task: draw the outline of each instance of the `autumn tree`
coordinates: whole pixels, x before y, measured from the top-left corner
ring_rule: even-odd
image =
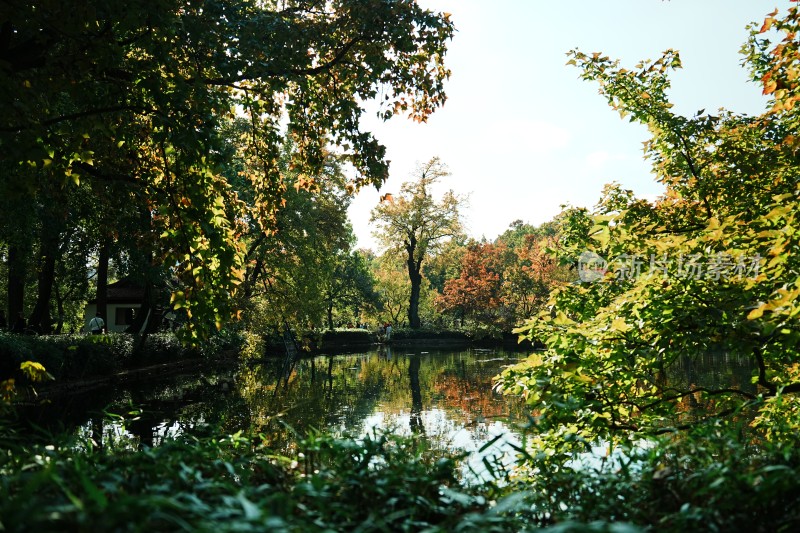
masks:
[[[380,97],[382,119],[403,113],[423,122],[445,99],[443,85],[449,74],[442,61],[454,29],[447,15],[425,10],[414,1],[336,0],[331,2],[271,1],[257,2],[109,1],[3,2],[0,35],[0,102],[5,110],[0,120],[0,150],[5,157],[0,190],[24,183],[29,197],[45,198],[49,192],[86,183],[91,192],[113,182],[128,185],[152,237],[139,240],[153,269],[167,266],[169,277],[180,279],[172,304],[185,308],[191,319],[187,332],[195,338],[232,317],[231,299],[244,277],[243,220],[257,220],[263,233],[271,235],[286,187],[277,163],[287,135],[297,144],[291,162],[309,190],[325,161],[325,151],[333,146],[356,170],[351,187],[383,183],[388,170],[384,147],[361,126],[364,100]],[[245,156],[252,162],[244,176],[255,191],[247,203],[238,197],[226,172],[228,125],[245,118],[240,133]],[[29,253],[10,239],[10,307],[19,308],[18,261]],[[52,236],[42,234],[49,249],[58,249]],[[48,254],[42,271],[49,276],[52,259]]]
[[[474,242],[468,246],[461,260],[460,276],[446,281],[443,292],[437,300],[437,307],[443,312],[454,314],[460,317],[463,325],[467,321],[473,321],[480,329],[493,329],[499,326],[502,331],[502,293],[504,278],[504,255],[510,253],[506,246]]]
[[[800,13],[795,5],[783,17],[773,12],[761,27],[753,28],[744,60],[772,100],[766,112],[758,116],[739,115],[723,110],[714,114],[676,115],[668,98],[668,71],[681,67],[679,55],[670,49],[659,59],[629,69],[603,55],[572,52],[570,62],[580,67],[583,79],[596,82],[614,110],[648,127],[652,136],[645,148],[656,178],[665,186],[665,194],[652,204],[618,187],[608,188],[595,210],[571,209],[564,214],[563,233],[564,257],[579,267],[588,254],[595,261],[592,269],[582,270],[584,283],[570,283],[553,292],[549,310],[531,319],[522,330],[529,336],[546,340],[549,349],[504,374],[499,383],[508,392],[523,395],[537,413],[539,441],[559,454],[581,451],[598,437],[618,442],[690,429],[704,423],[719,424],[727,417],[753,408],[752,427],[774,441],[793,445],[800,422],[800,374],[800,330],[797,319],[800,314],[800,259],[794,251],[800,247],[800,194],[797,178],[797,155],[800,121],[797,47]],[[752,384],[703,386],[693,382],[677,383],[664,378],[682,359],[722,353],[751,360],[754,371]],[[762,33],[776,28],[784,40],[765,39]],[[596,268],[598,259],[608,261],[604,268]],[[685,401],[691,399],[692,411],[686,410]]]
[[[493,242],[472,242],[463,248],[457,267],[449,267],[456,273],[446,279],[437,301],[437,310],[460,320],[461,326],[485,334],[496,336],[509,332],[546,303],[551,290],[560,284],[573,278],[551,253],[558,248],[559,222],[555,220],[537,227],[518,221],[513,221],[508,230],[502,234]]]
[[[502,302],[506,309],[505,315],[512,322],[508,326],[515,327],[522,321],[541,309],[546,303],[552,290],[565,282],[573,281],[575,276],[569,272],[569,268],[560,264],[554,253],[559,247],[560,234],[559,227],[561,222],[557,219],[536,227],[516,221],[511,224],[510,228],[496,239],[496,244],[509,247],[505,257],[503,276]]]
[[[416,168],[414,181],[404,182],[398,195],[386,195],[381,203],[372,212],[370,221],[377,224],[376,236],[387,249],[402,256],[406,264],[411,287],[408,309],[409,327],[419,328],[421,324],[419,312],[420,292],[423,280],[422,266],[446,241],[461,233],[462,225],[460,210],[464,207],[465,199],[457,195],[451,190],[447,191],[437,203],[430,188],[441,178],[450,174],[447,168],[438,158],[434,158]]]

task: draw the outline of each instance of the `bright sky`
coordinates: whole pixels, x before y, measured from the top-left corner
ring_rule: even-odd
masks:
[[[684,68],[672,74],[671,99],[677,113],[690,115],[703,108],[711,112],[723,107],[739,113],[760,114],[765,104],[759,87],[749,81],[739,51],[747,37],[746,24],[761,21],[777,6],[785,12],[790,0],[622,0],[566,2],[539,0],[418,0],[422,6],[451,13],[457,30],[445,61],[453,73],[447,86],[448,102],[423,125],[399,116],[385,123],[371,117],[365,124],[387,148],[391,175],[380,192],[397,192],[402,182],[409,180],[416,164],[438,155],[453,173],[442,181],[442,188],[471,196],[465,220],[472,237],[493,239],[517,219],[534,224],[545,222],[560,212],[562,204],[591,207],[597,203],[603,185],[615,180],[643,197],[653,198],[661,192],[642,157],[642,142],[648,138],[645,127],[622,120],[597,93],[597,85],[579,80],[577,68],[566,66],[566,52],[576,47],[587,53],[600,51],[631,69],[641,59],[657,58],[667,47],[680,50]],[[358,193],[349,212],[360,246],[377,249],[369,222],[370,213],[381,195],[372,187]]]

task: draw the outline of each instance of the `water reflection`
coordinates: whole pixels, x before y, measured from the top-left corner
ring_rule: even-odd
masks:
[[[166,438],[182,434],[204,432],[214,426],[231,433],[238,431],[255,435],[261,434],[276,450],[289,451],[298,436],[315,429],[360,436],[374,429],[390,428],[396,432],[414,435],[441,446],[473,448],[499,432],[512,431],[513,421],[526,419],[524,405],[492,391],[492,378],[506,366],[520,360],[525,354],[496,350],[414,350],[383,347],[366,353],[318,357],[300,360],[288,369],[280,359],[254,362],[177,376],[152,376],[121,388],[111,387],[86,394],[63,397],[35,412],[25,413],[32,421],[53,431],[77,434],[91,446],[101,447],[105,445],[157,446]]]
[[[47,408],[41,416],[60,421],[64,430],[77,433],[94,446],[123,443],[133,447],[159,445],[165,438],[217,428],[230,432],[261,435],[278,451],[290,452],[298,436],[314,429],[358,436],[383,428],[424,439],[436,447],[474,451],[498,435],[504,436],[482,454],[513,455],[508,443],[517,444],[517,422],[527,422],[527,410],[523,402],[494,393],[491,379],[505,367],[523,358],[525,354],[500,350],[435,350],[379,348],[365,353],[308,358],[287,367],[281,359],[254,362],[186,375],[130,383],[126,389],[95,390],[91,395],[71,397]],[[713,355],[680,359],[664,370],[663,379],[677,385],[752,388],[750,360]],[[123,415],[119,420],[102,413],[103,409]],[[469,459],[480,470],[481,455]],[[37,422],[52,426],[42,419]]]
[[[471,442],[489,435],[488,427],[492,424],[510,432],[510,421],[525,418],[523,404],[492,392],[492,379],[504,366],[516,362],[522,355],[514,352],[394,350],[385,347],[379,350],[355,355],[323,356],[298,362],[288,379],[276,379],[272,362],[251,366],[242,372],[239,388],[251,417],[251,428],[268,436],[273,446],[280,448],[291,446],[293,439],[287,425],[301,434],[311,429],[325,429],[341,434],[361,435],[374,429],[390,428],[397,432],[406,432],[452,448],[457,432],[467,433]]]

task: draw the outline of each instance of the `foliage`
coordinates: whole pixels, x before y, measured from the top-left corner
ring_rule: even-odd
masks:
[[[458,236],[462,231],[460,210],[464,207],[465,200],[456,195],[452,190],[445,193],[439,203],[434,199],[431,188],[442,177],[449,175],[447,168],[438,158],[434,158],[419,166],[415,172],[416,181],[403,183],[399,195],[385,194],[381,203],[373,210],[370,221],[378,224],[375,234],[386,248],[405,262],[411,287],[409,296],[408,321],[410,327],[417,328],[421,325],[419,311],[423,264],[450,239]]]
[[[167,441],[162,446],[135,451],[90,448],[87,453],[63,443],[56,446],[27,446],[2,455],[4,481],[0,487],[0,515],[5,529],[79,529],[83,528],[155,530],[172,529],[211,531],[233,531],[265,528],[274,531],[422,531],[498,531],[521,526],[513,517],[494,513],[489,507],[490,493],[458,486],[457,475],[458,456],[435,454],[413,440],[384,434],[358,439],[339,439],[313,434],[302,441],[295,456],[284,457],[238,434],[225,438],[208,437]]]
[[[507,310],[506,314],[513,318],[513,325],[518,325],[521,321],[544,308],[553,289],[574,280],[574,273],[570,272],[568,267],[559,264],[553,253],[559,249],[560,229],[561,221],[554,221],[543,225],[523,235],[521,241],[509,240],[512,253],[509,257],[505,267],[502,291],[502,301]],[[500,236],[497,242],[504,243],[504,236]]]
[[[574,264],[579,259],[594,258],[593,270],[581,270],[585,282],[566,285],[552,292],[549,310],[528,321],[519,331],[528,337],[544,340],[549,349],[504,373],[498,385],[507,392],[524,396],[536,413],[542,446],[565,453],[583,451],[599,437],[617,442],[688,428],[701,422],[731,415],[755,404],[764,418],[775,401],[761,399],[800,392],[797,373],[800,282],[797,277],[798,199],[796,149],[798,107],[774,106],[760,117],[741,116],[722,110],[716,116],[699,112],[691,118],[673,114],[667,95],[669,84],[666,72],[681,66],[679,55],[671,49],[655,62],[643,62],[630,71],[600,54],[570,53],[570,63],[580,66],[583,79],[595,81],[613,108],[648,127],[653,137],[646,143],[646,153],[666,193],[654,203],[638,200],[617,186],[609,186],[595,210],[571,209],[564,214],[563,259]],[[675,383],[666,376],[683,357],[692,358],[716,352],[752,360],[754,387],[733,384],[705,387],[692,383]],[[783,69],[784,54],[794,53],[779,46],[767,60],[761,52],[771,46],[753,30],[746,60],[760,78]],[[792,8],[783,23],[796,24],[798,11]],[[775,94],[778,101],[789,93]]]
[[[795,447],[777,448],[765,441],[742,442],[737,424],[712,424],[693,429],[691,438],[660,437],[657,441],[616,449],[607,455],[586,456],[568,466],[556,467],[544,454],[526,457],[521,470],[506,471],[498,464],[490,465],[496,480],[477,485],[460,479],[459,465],[466,455],[429,448],[425,440],[380,433],[358,438],[336,438],[314,432],[298,441],[297,447],[284,455],[263,444],[261,436],[218,436],[212,434],[165,440],[159,447],[135,449],[125,443],[61,442],[45,445],[14,437],[3,429],[4,452],[0,456],[0,513],[4,529],[167,529],[235,531],[264,528],[279,531],[646,531],[727,530],[792,531],[799,525],[800,485],[797,481],[800,458]]]
[[[241,239],[247,222],[254,219],[265,236],[271,236],[286,188],[279,163],[285,138],[295,140],[291,164],[300,176],[298,186],[312,189],[331,145],[351,163],[356,172],[350,188],[383,183],[388,171],[384,147],[361,126],[362,102],[379,98],[383,120],[402,113],[422,122],[445,100],[443,85],[449,74],[442,61],[454,29],[448,15],[422,9],[413,1],[341,0],[324,3],[228,0],[194,3],[172,0],[155,4],[139,0],[122,2],[11,3],[6,6],[0,37],[0,101],[7,110],[0,121],[0,148],[4,154],[0,192],[15,191],[16,207],[35,201],[38,225],[18,224],[24,235],[2,235],[22,268],[31,254],[21,245],[35,239],[42,249],[35,314],[38,323],[45,322],[57,265],[76,226],[96,242],[127,240],[127,249],[148,278],[178,279],[171,303],[186,310],[190,320],[182,333],[195,340],[232,318],[231,298],[243,280],[246,263]],[[69,199],[85,194],[97,210],[82,218]],[[239,176],[230,174],[233,152],[248,162]],[[247,198],[237,196],[237,179],[249,182],[253,194]],[[21,306],[21,285],[15,282],[14,314]]]
[[[396,325],[402,322],[404,314],[407,314],[409,300],[411,292],[410,282],[401,262],[391,254],[384,254],[378,258],[373,258],[370,262],[371,269],[375,280],[375,289],[379,296],[379,302],[373,310],[371,318],[376,319],[381,324],[388,322]]]
[[[336,309],[340,323],[356,324],[361,322],[364,311],[375,307],[380,297],[375,288],[375,281],[369,268],[365,255],[357,250],[349,253],[339,253],[334,256],[334,266],[327,283],[326,297],[328,310],[328,329],[332,329],[334,325],[333,314]]]
[[[40,363],[32,361],[23,361],[19,367],[20,373],[29,384],[34,384],[52,380],[55,378]],[[17,398],[18,393],[16,379],[11,378],[0,381],[0,404],[9,404]],[[0,415],[4,414],[0,409]]]
[[[551,253],[558,248],[558,241],[560,221],[555,220],[537,228],[517,221],[493,243],[473,242],[463,248],[458,273],[445,281],[442,293],[437,298],[437,309],[458,319],[462,327],[479,336],[486,335],[496,337],[510,331],[524,319],[544,306],[552,289],[570,279],[567,269],[559,265]]]
[[[284,195],[284,205],[276,216],[276,233],[267,238],[259,231],[257,221],[253,220],[246,241],[249,264],[238,304],[244,322],[242,328],[267,334],[282,332],[285,324],[297,330],[326,326],[331,330],[336,324],[359,323],[363,311],[376,305],[377,297],[367,258],[363,252],[352,249],[356,239],[346,214],[352,196],[339,159],[328,153],[324,171],[315,176],[312,190],[299,184],[308,179],[288,167],[292,145],[287,145],[281,163],[288,188]],[[243,187],[242,194],[253,194],[247,187]]]
[[[544,453],[528,457],[524,469],[517,472],[514,490],[524,490],[532,523],[543,524],[565,521],[584,523],[628,523],[646,530],[669,531],[791,531],[797,528],[800,520],[796,507],[800,499],[800,485],[796,478],[800,465],[800,457],[794,449],[776,447],[766,440],[749,441],[741,436],[749,432],[738,423],[696,426],[688,434],[658,438],[619,448],[596,447],[592,455],[584,454],[570,464],[562,465]]]
[[[41,365],[59,381],[79,379],[102,375],[109,375],[127,368],[132,364],[135,345],[134,338],[131,334],[113,334],[98,336],[70,335],[46,336],[24,336],[5,333],[0,333],[0,377],[14,377],[18,368],[27,361],[34,365]],[[238,335],[220,334],[208,339],[201,348],[183,346],[175,335],[167,333],[149,335],[141,348],[140,363],[144,365],[171,362],[176,360],[201,357],[212,358],[239,346],[242,342]],[[28,365],[28,371],[35,373],[37,367]]]
[[[474,243],[469,245],[461,260],[460,277],[446,280],[443,293],[437,301],[439,309],[444,312],[457,313],[463,322],[467,320],[474,321],[479,327],[490,328],[498,325],[502,328],[506,321],[500,316],[504,267],[503,255],[508,251],[505,246],[497,246],[487,243]]]

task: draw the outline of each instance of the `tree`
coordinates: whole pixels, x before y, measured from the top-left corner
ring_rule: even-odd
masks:
[[[376,306],[375,313],[380,323],[388,322],[394,324],[400,324],[404,311],[407,317],[407,307],[411,292],[410,283],[403,264],[393,254],[384,254],[372,261],[372,271],[376,283],[375,287],[380,303]]]
[[[438,307],[443,312],[456,313],[462,320],[462,326],[465,320],[473,320],[479,327],[492,329],[501,322],[502,306],[501,302],[504,270],[504,262],[503,257],[508,251],[504,245],[497,246],[489,243],[471,243],[461,260],[460,276],[446,280],[443,292],[437,300]]]
[[[505,255],[502,296],[502,302],[506,309],[505,315],[512,321],[507,326],[517,326],[523,320],[544,307],[552,289],[571,280],[568,268],[560,265],[552,253],[559,248],[559,221],[555,220],[536,227],[513,223],[510,230],[497,238],[496,243],[508,245],[510,253]]]
[[[375,289],[375,282],[364,255],[358,251],[344,250],[332,257],[334,265],[326,282],[325,296],[327,305],[327,321],[328,329],[334,329],[333,312],[338,309],[341,315],[350,317],[347,322],[360,322],[360,310],[377,304],[379,296]]]
[[[667,95],[669,82],[665,72],[681,66],[678,53],[669,50],[655,62],[643,62],[630,71],[604,56],[572,52],[570,62],[581,67],[583,79],[599,82],[601,93],[620,114],[647,125],[652,134],[645,151],[666,193],[654,203],[635,199],[631,192],[609,186],[595,210],[570,209],[563,216],[564,259],[578,263],[584,283],[567,284],[552,293],[549,310],[533,318],[520,330],[527,336],[545,340],[549,348],[503,374],[499,385],[508,392],[523,395],[539,415],[537,429],[546,445],[558,451],[575,452],[601,437],[615,443],[685,429],[754,409],[756,417],[751,425],[773,440],[792,442],[800,425],[800,345],[800,284],[797,277],[800,259],[794,252],[800,244],[800,191],[797,184],[797,153],[800,119],[796,30],[800,29],[798,7],[792,7],[783,19],[770,14],[760,31],[753,27],[746,58],[754,76],[774,98],[766,113],[754,118],[722,111],[712,116],[701,111],[689,118],[673,114]],[[750,358],[755,369],[752,386],[704,386],[667,379],[671,370],[683,359],[721,353]],[[787,37],[776,44],[759,36],[773,26]]]
[[[382,244],[394,253],[402,255],[406,264],[411,287],[408,310],[409,327],[420,328],[419,304],[422,281],[422,267],[426,260],[433,254],[449,239],[458,235],[462,230],[460,211],[466,201],[451,190],[444,194],[441,201],[437,203],[431,194],[430,188],[442,177],[449,175],[447,168],[436,156],[416,169],[416,180],[404,183],[398,196],[386,195],[381,203],[372,212],[370,221],[378,224],[375,234]]]
[[[449,74],[442,61],[454,29],[447,15],[424,10],[413,1],[337,0],[331,2],[222,0],[217,2],[91,0],[78,2],[4,2],[0,38],[0,101],[5,111],[0,119],[0,149],[12,171],[2,173],[0,190],[22,182],[34,192],[87,183],[95,190],[108,183],[123,183],[133,189],[140,213],[147,215],[150,267],[166,268],[169,277],[181,280],[172,305],[185,308],[191,320],[186,332],[195,338],[232,317],[231,300],[246,272],[241,237],[244,219],[259,220],[262,231],[271,235],[285,189],[278,163],[285,136],[297,143],[291,163],[309,189],[325,161],[325,150],[332,145],[351,162],[357,173],[350,187],[382,183],[388,173],[384,147],[360,126],[364,100],[382,97],[381,118],[403,113],[423,122],[445,99],[443,85]],[[254,193],[248,205],[238,198],[224,169],[228,156],[226,133],[242,114],[246,120],[242,135],[245,156],[254,162],[243,177],[251,182]],[[21,308],[16,263],[12,262],[10,307]],[[16,259],[26,253],[15,248],[8,253]]]
[[[253,302],[248,300],[265,300],[256,316],[248,317],[249,322],[260,321],[281,329],[285,323],[301,328],[322,324],[331,304],[345,298],[345,288],[342,270],[355,239],[347,217],[347,210],[351,197],[346,188],[346,179],[336,158],[330,154],[322,172],[314,176],[314,190],[309,190],[298,183],[306,178],[288,168],[292,146],[287,144],[284,156],[280,162],[284,173],[283,180],[288,186],[284,196],[284,205],[276,214],[275,233],[268,238],[258,229],[258,221],[252,219],[246,238],[248,265],[240,304],[243,309],[253,309]],[[242,184],[240,191],[245,197],[253,192],[246,184]]]
[[[451,263],[453,256],[458,257],[458,263],[454,265],[441,259],[441,254],[435,258],[440,271],[443,286],[437,299],[437,310],[460,321],[460,326],[474,329],[478,332],[495,336],[509,332],[546,303],[551,289],[569,279],[566,268],[559,265],[550,252],[558,249],[559,221],[555,220],[537,227],[518,221],[512,222],[509,229],[492,242],[473,242],[457,251],[450,249]]]

